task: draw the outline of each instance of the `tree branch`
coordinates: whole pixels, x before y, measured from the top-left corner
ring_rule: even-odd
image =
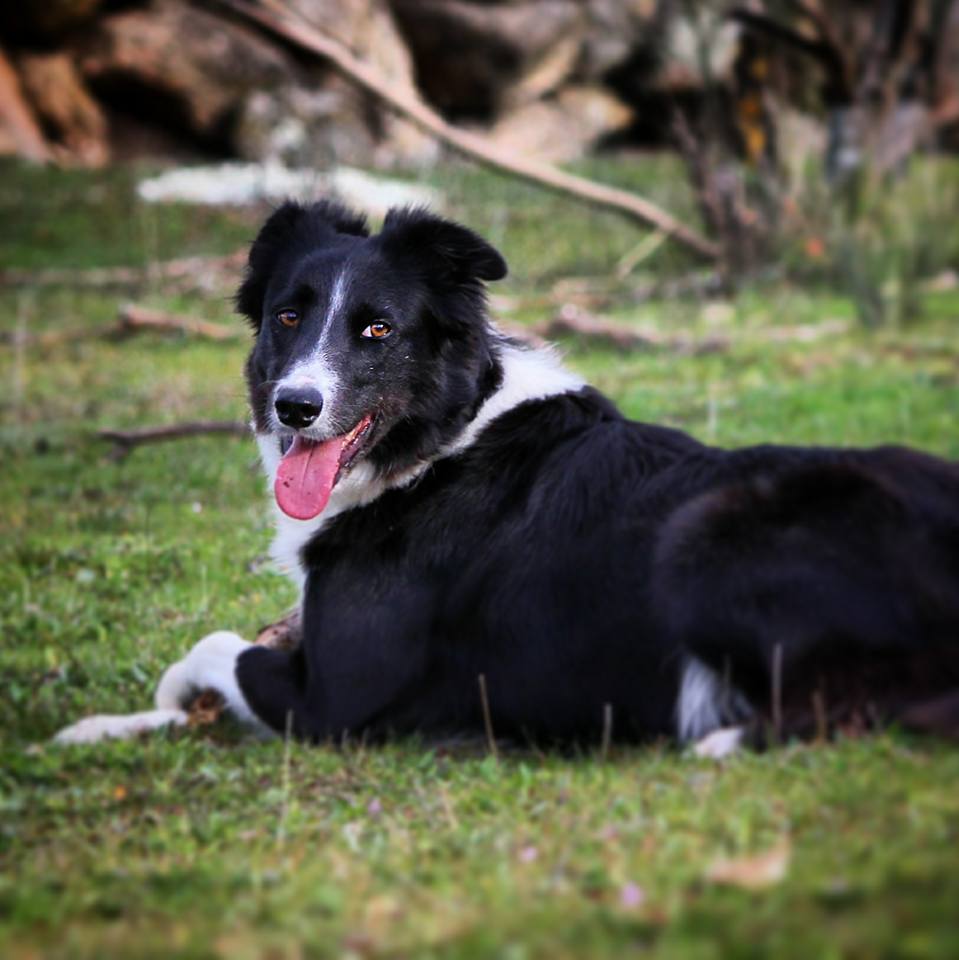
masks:
[[[112,459],[124,459],[135,447],[150,443],[214,434],[248,437],[250,433],[249,425],[240,421],[190,421],[166,426],[138,428],[126,430],[114,429],[103,429],[97,432],[99,439],[114,443],[114,449],[111,454]]]
[[[820,38],[812,41],[790,26],[782,23],[765,14],[755,12],[749,9],[735,8],[728,12],[729,19],[794,49],[818,61],[826,71],[833,97],[843,102],[851,102],[854,94],[849,61],[825,19],[819,18],[813,21]]]
[[[32,334],[22,331],[0,332],[0,343],[31,346],[52,347],[85,340],[122,338],[144,332],[169,333],[180,333],[218,341],[234,340],[240,336],[242,330],[239,326],[235,329],[222,324],[212,323],[193,317],[171,314],[130,303],[123,306],[118,310],[117,324],[109,327],[99,326],[50,330]]]
[[[185,333],[219,341],[237,339],[238,331],[222,324],[212,323],[196,318],[171,314],[143,307],[130,303],[121,307],[118,312],[118,327],[110,331],[113,335],[123,335],[145,331]]]
[[[451,126],[418,98],[404,92],[391,83],[375,69],[355,56],[343,44],[292,15],[285,5],[270,1],[269,9],[245,0],[216,0],[219,4],[297,47],[327,60],[346,77],[451,148],[477,162],[598,207],[614,211],[646,225],[651,225],[705,259],[714,260],[720,255],[716,245],[654,204],[635,194],[573,175],[545,163],[505,152],[492,145],[485,136]]]
[[[511,328],[510,333],[530,340],[535,345],[543,340],[549,341],[561,337],[573,337],[583,341],[595,348],[608,348],[623,352],[638,351],[667,350],[686,355],[698,355],[725,351],[730,345],[729,337],[713,336],[698,340],[679,336],[665,337],[654,331],[638,329],[619,323],[605,321],[572,304],[565,304],[552,318],[525,328]]]
[[[120,266],[83,269],[53,268],[34,270],[13,268],[0,270],[0,286],[111,288],[137,286],[153,278],[168,280],[191,279],[200,275],[208,276],[211,271],[242,268],[248,252],[244,249],[224,256],[208,257],[201,256],[173,259],[142,266]]]

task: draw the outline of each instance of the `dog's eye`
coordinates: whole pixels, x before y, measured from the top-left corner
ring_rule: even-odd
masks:
[[[276,312],[275,317],[277,321],[284,326],[289,328],[296,327],[299,322],[299,314],[293,310],[287,309]]]
[[[361,333],[362,337],[370,339],[383,339],[389,336],[392,331],[390,324],[384,321],[375,321],[366,327]]]

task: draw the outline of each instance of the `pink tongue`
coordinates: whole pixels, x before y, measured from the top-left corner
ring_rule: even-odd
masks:
[[[337,437],[321,443],[315,442],[296,436],[288,452],[283,456],[276,473],[274,488],[277,504],[286,515],[299,520],[311,519],[321,513],[329,500],[339,466],[340,456],[348,441],[348,436]]]

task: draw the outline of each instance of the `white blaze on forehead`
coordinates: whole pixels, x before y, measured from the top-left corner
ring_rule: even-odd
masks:
[[[340,314],[345,303],[350,281],[349,263],[347,262],[341,268],[334,281],[327,313],[327,322],[325,330],[329,328],[329,324]]]
[[[323,326],[319,337],[307,356],[297,361],[284,377],[278,381],[274,389],[274,398],[278,390],[286,388],[310,388],[318,390],[323,399],[323,410],[319,418],[312,426],[314,430],[321,432],[328,428],[331,409],[335,406],[340,381],[329,345],[329,341],[334,324],[344,308],[350,282],[349,263],[341,267],[334,280]],[[279,425],[274,419],[274,427],[279,429]]]

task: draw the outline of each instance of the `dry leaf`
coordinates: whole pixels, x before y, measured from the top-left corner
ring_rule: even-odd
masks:
[[[764,889],[780,882],[785,878],[791,857],[791,845],[788,838],[783,838],[776,845],[764,852],[751,856],[716,860],[710,865],[705,874],[705,879],[712,882],[726,884],[752,890]]]
[[[299,608],[292,611],[276,622],[261,628],[255,639],[255,643],[274,649],[289,650],[299,645],[301,634],[301,616]]]
[[[389,927],[402,916],[403,911],[400,901],[396,898],[387,894],[371,897],[364,909],[364,927],[367,932],[377,938],[382,938],[386,933]]]
[[[225,706],[225,700],[219,692],[212,689],[208,689],[200,692],[187,708],[188,718],[187,722],[190,727],[206,726],[214,724],[223,713]]]

